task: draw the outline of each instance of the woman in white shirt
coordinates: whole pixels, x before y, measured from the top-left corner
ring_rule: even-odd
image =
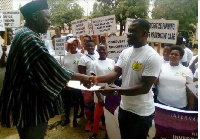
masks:
[[[74,110],[73,127],[77,127],[78,125],[77,121],[78,115],[79,106],[79,102],[81,94],[81,90],[75,89],[73,90],[64,90],[62,96],[64,104],[65,116],[65,120],[63,121],[62,119],[61,123],[62,121],[61,125],[65,126],[66,124],[70,122],[69,118],[70,112],[70,108],[72,104],[74,108]],[[68,51],[64,57],[64,61],[63,64],[66,68],[78,73],[78,65],[80,58],[84,55],[77,51],[78,40],[75,38],[71,38],[67,41],[68,45]]]
[[[179,62],[182,58],[184,54],[184,53],[183,49],[178,46],[174,46],[170,48],[170,52],[169,59],[170,63],[167,63],[162,65],[160,74],[156,83],[157,83],[158,87],[158,101],[163,104],[171,106],[176,108],[183,109],[193,110],[194,108],[194,95],[187,89],[186,84],[187,83],[191,83],[193,78],[193,74],[189,68],[179,64]]]

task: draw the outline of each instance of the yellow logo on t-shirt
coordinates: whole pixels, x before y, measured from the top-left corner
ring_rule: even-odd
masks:
[[[132,65],[133,70],[140,71],[142,68],[142,64],[138,62],[134,62]]]
[[[185,73],[180,72],[180,76],[185,77]]]

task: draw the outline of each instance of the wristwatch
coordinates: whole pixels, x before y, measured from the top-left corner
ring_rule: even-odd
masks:
[[[115,90],[113,93],[113,95],[118,95],[118,91]]]

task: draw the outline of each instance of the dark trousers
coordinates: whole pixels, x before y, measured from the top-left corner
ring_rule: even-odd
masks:
[[[64,111],[66,118],[66,120],[68,120],[70,115],[70,110],[73,105],[74,109],[74,120],[76,120],[78,116],[79,105],[80,95],[82,95],[81,92],[81,90],[76,90],[77,89],[73,90],[63,90],[61,93],[62,98],[64,105]]]
[[[122,110],[124,109],[119,108],[118,121],[119,119],[119,126],[122,140],[123,139],[146,139],[148,135],[149,130],[152,125],[152,121],[154,116],[154,114],[153,114],[149,116],[140,116],[128,111]]]
[[[36,126],[27,126],[23,128],[17,127],[17,130],[19,134],[20,139],[44,139],[45,132],[47,127],[48,122],[46,122],[44,123],[39,124]]]

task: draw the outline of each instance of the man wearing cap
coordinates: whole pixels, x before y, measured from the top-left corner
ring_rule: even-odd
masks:
[[[9,127],[16,126],[19,134],[20,138],[32,138],[44,138],[45,131],[47,126],[48,120],[58,114],[62,113],[63,109],[61,97],[60,93],[70,79],[76,79],[81,81],[85,86],[90,87],[90,81],[89,76],[82,75],[69,70],[62,67],[49,53],[44,44],[40,38],[38,34],[41,33],[46,33],[48,28],[50,24],[50,14],[48,9],[47,0],[38,0],[37,1],[33,1],[20,8],[20,10],[24,17],[26,22],[24,27],[17,32],[14,38],[11,46],[9,55],[7,61],[6,71],[3,86],[1,93],[0,100],[0,118],[2,126]]]

